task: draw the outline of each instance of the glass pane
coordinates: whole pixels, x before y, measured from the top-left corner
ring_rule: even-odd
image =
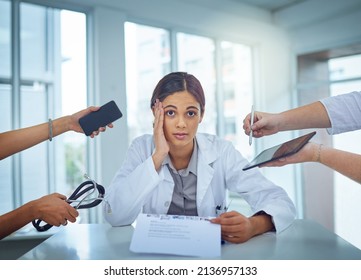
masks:
[[[332,96],[337,95],[348,93],[355,91],[361,91],[361,79],[359,80],[352,81],[348,82],[336,83],[331,84],[330,89],[331,94]]]
[[[44,142],[22,152],[21,153],[21,170],[23,194],[23,203],[36,199],[48,193],[48,164],[47,160],[48,156],[47,149],[47,142]],[[44,123],[47,118],[45,86],[37,85],[32,87],[23,86],[21,89],[21,126],[22,128]]]
[[[86,52],[86,15],[84,14],[65,10],[60,11],[61,61],[61,92],[55,103],[61,104],[56,109],[56,113],[57,117],[72,114],[87,107],[87,103]],[[56,142],[56,152],[55,156],[57,164],[56,173],[56,190],[67,195],[75,189],[81,182],[85,180],[83,176],[87,171],[85,162],[86,150],[86,137],[82,134],[69,132],[59,136]]]
[[[248,143],[248,138],[244,137],[243,122],[244,116],[250,112],[253,100],[252,55],[250,47],[238,44],[227,42],[221,42],[221,71],[222,81],[221,81],[224,99],[223,104],[223,109],[225,120],[224,138],[233,142],[236,148],[249,160],[253,157],[253,148]]]
[[[10,78],[11,74],[11,52],[10,41],[10,21],[11,8],[10,1],[0,1],[0,78]],[[13,209],[12,188],[12,162],[11,157],[1,160],[0,161],[0,196],[2,197],[2,201],[0,204],[0,214],[8,212]],[[0,133],[11,130],[12,125],[11,86],[4,84],[0,84]]]
[[[214,41],[208,38],[182,33],[178,33],[177,36],[178,60],[178,70],[187,72],[195,76],[201,83],[205,94],[206,104],[205,115],[199,127],[199,132],[204,132],[216,134],[217,130],[216,123],[217,125],[216,88],[215,63],[215,45]]]
[[[333,81],[346,79],[357,78],[361,78],[361,54],[359,55],[351,56],[338,58],[329,60],[330,80]]]
[[[165,75],[170,72],[170,64],[171,60],[169,32],[163,29],[140,25],[128,22],[125,25],[126,62],[127,100],[129,139],[130,142],[137,136],[147,133],[152,133],[152,124],[153,118],[150,107],[150,101],[152,93],[158,81]]]
[[[10,22],[11,24],[10,15],[10,1],[0,1],[0,62],[1,60],[0,67],[0,77],[10,78],[11,73],[11,69],[10,62],[11,64],[10,32]]]
[[[48,37],[46,33],[47,15],[47,9],[43,7],[30,4],[26,4],[22,3],[20,7],[20,15],[21,29],[20,33],[21,45],[21,73],[22,79],[44,79],[46,72],[46,57],[48,49],[46,44]]]
[[[0,160],[0,195],[1,199],[0,208],[0,215],[9,211],[13,209],[12,190],[12,164],[11,157],[5,158],[7,159]],[[11,87],[8,85],[0,85],[0,133],[11,130],[11,117],[12,113],[11,100]]]
[[[335,210],[335,232],[348,241],[359,248],[361,248],[361,225],[358,223],[354,223],[352,219],[349,219],[356,213],[361,212],[361,207],[360,203],[361,197],[361,189],[359,184],[344,176],[337,172],[334,172],[334,186],[335,200],[334,204]],[[354,131],[332,136],[333,143],[333,147],[337,149],[352,152],[352,153],[361,154],[361,130]],[[330,89],[333,96],[355,91],[359,91],[361,88],[361,79],[350,82],[345,82],[332,84]],[[355,56],[356,62],[360,57]],[[359,69],[359,64],[355,67]],[[350,60],[353,57],[349,57]]]

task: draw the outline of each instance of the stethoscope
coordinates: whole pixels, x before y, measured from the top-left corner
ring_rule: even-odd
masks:
[[[75,190],[68,198],[66,202],[70,204],[75,204],[73,207],[76,209],[80,209],[91,208],[96,206],[100,204],[104,198],[105,191],[104,187],[98,184],[93,180],[86,174],[83,176],[88,180],[79,185]],[[43,232],[48,230],[54,226],[49,224],[41,225],[39,224],[43,221],[41,219],[37,219],[32,221],[33,226],[38,230],[36,231]],[[90,198],[97,190],[99,196],[95,197]]]

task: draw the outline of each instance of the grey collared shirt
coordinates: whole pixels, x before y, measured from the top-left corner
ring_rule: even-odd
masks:
[[[178,215],[197,216],[196,192],[197,188],[197,172],[198,150],[196,140],[193,151],[188,167],[186,169],[182,169],[177,171],[173,166],[169,156],[165,160],[162,164],[166,164],[174,181],[174,187],[172,199],[170,206],[168,210],[167,214],[172,215]]]

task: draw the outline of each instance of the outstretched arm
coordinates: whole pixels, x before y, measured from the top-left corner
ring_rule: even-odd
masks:
[[[361,184],[361,155],[324,146],[323,145],[310,142],[305,145],[300,151],[295,154],[291,156],[279,159],[279,160],[262,165],[261,167],[272,166],[283,166],[289,164],[299,163],[306,162],[319,162],[325,165]]]
[[[0,133],[0,160],[5,158],[16,153],[24,150],[49,139],[49,123],[45,123],[29,127],[11,131]],[[78,112],[72,115],[61,117],[52,121],[52,136],[54,137],[68,131],[73,131],[83,133],[78,121],[82,117],[88,114],[93,111],[96,111],[100,108],[93,106]],[[100,132],[105,131],[105,127],[101,127],[98,131],[93,132],[91,136],[92,138]],[[112,123],[107,126],[112,127]]]
[[[43,197],[39,199],[31,201],[12,211],[0,216],[0,239],[1,239],[14,232],[35,219],[40,219],[47,223],[55,226],[59,226],[66,223],[68,221],[75,222],[78,215],[77,210],[71,206],[65,201],[66,197],[58,193],[54,193]]]
[[[313,103],[293,109],[282,112],[277,114],[273,114],[261,112],[255,112],[254,117],[254,123],[252,127],[253,132],[253,136],[258,138],[261,137],[274,134],[280,131],[311,128],[327,128],[331,127],[331,123],[329,117],[325,108],[321,102],[318,101]],[[250,114],[248,114],[243,121],[243,127],[247,135],[249,135],[251,130],[250,123]]]

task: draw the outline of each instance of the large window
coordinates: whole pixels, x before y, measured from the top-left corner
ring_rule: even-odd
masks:
[[[177,33],[177,60],[178,70],[187,72],[197,77],[202,85],[205,94],[206,108],[204,117],[199,127],[199,131],[215,134],[216,133],[217,125],[216,94],[216,81],[215,58],[215,42],[209,38],[183,33]]]
[[[76,112],[86,107],[87,94],[86,67],[86,14],[25,3],[0,0],[0,119],[0,131],[6,131],[26,127],[47,122],[48,118],[56,118]],[[0,207],[0,213],[7,212],[29,201],[52,192],[58,192],[67,195],[84,180],[83,175],[86,170],[86,138],[80,134],[70,132],[55,138],[52,142],[42,143],[0,162],[0,193],[3,198]],[[11,20],[12,8],[16,9],[14,13],[20,21]],[[88,219],[87,215],[81,214],[80,222]]]
[[[150,99],[153,90],[159,79],[171,70],[170,36],[168,31],[160,28],[156,28],[127,22],[125,25],[126,63],[127,83],[127,101],[129,140],[131,140],[135,137],[145,133],[152,133],[152,116],[150,108]]]
[[[236,148],[250,161],[254,154],[253,148],[249,146],[248,139],[244,134],[243,125],[243,119],[245,115],[251,111],[251,104],[253,104],[254,91],[253,80],[253,75],[252,50],[250,46],[228,42],[229,41],[222,41],[220,45],[221,56],[220,63],[220,67],[221,71],[220,76],[220,85],[219,90],[223,91],[220,111],[222,112],[223,117],[219,119],[219,126],[220,134],[226,139],[232,141]]]

